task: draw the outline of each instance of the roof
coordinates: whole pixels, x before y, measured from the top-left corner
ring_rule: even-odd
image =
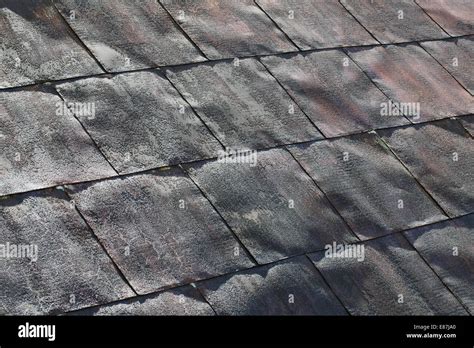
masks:
[[[178,1],[0,0],[0,148],[0,315],[68,314],[73,315],[474,315],[474,101],[473,96],[474,2],[463,0],[306,0]]]

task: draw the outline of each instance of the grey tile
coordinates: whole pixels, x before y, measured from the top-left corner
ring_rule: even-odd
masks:
[[[350,49],[349,54],[362,68],[369,76],[395,104],[400,106],[407,116],[415,123],[454,116],[474,113],[474,99],[467,91],[462,88],[456,80],[425,51],[420,46],[413,44],[408,45],[394,45],[381,47]]]
[[[464,116],[457,119],[462,123],[462,124],[465,129],[470,133],[473,138],[474,136],[474,115],[467,115],[469,116]]]
[[[389,233],[441,220],[446,218],[416,181],[402,165],[381,142],[375,134],[364,134],[325,141],[316,142],[309,145],[290,146],[289,150],[315,180],[356,234],[362,239],[368,239]]]
[[[64,193],[58,190],[48,190],[41,192],[0,198],[0,315],[35,315],[54,314],[123,299],[135,295],[129,286],[124,282],[108,257]],[[15,252],[15,250],[29,250],[28,254]]]
[[[259,263],[267,263],[291,256],[322,249],[324,245],[335,240],[339,242],[352,242],[356,239],[339,216],[333,210],[325,197],[286,150],[282,149],[257,152],[255,163],[241,163],[252,158],[234,157],[239,163],[226,163],[222,161],[213,161],[186,166],[194,180],[208,196],[230,226]]]
[[[50,90],[45,88],[29,89],[21,91],[0,93],[0,147],[3,151],[0,155],[0,195],[22,192],[67,183],[92,180],[116,174],[110,166],[94,145],[90,138],[84,131],[78,121],[68,113],[64,113],[62,100]]]
[[[242,59],[236,67],[232,61],[204,64],[167,71],[168,76],[189,102],[216,136],[225,146],[258,148],[322,138],[322,136],[278,83],[266,70],[262,64],[254,59]]]
[[[310,255],[313,261],[340,300],[352,315],[468,315],[462,306],[400,233],[364,242],[363,255],[361,246],[358,252],[352,248],[352,255],[347,251],[332,254],[328,251]]]
[[[206,298],[218,315],[346,315],[347,313],[309,260],[304,256],[290,259],[270,265],[263,266],[217,278],[198,284]]]
[[[472,14],[474,10],[474,2],[467,0],[416,0],[417,3],[425,10],[427,14],[452,36],[474,34],[474,18]]]
[[[331,47],[365,45],[378,43],[345,9],[337,0],[257,0],[257,2],[263,9],[278,25],[300,49],[322,48]]]
[[[162,0],[161,3],[166,7],[173,17],[190,37],[199,47],[209,59],[216,59],[275,53],[280,52],[296,51],[297,49],[262,11],[251,0],[229,1],[207,0],[182,1],[170,0]]]
[[[180,30],[166,11],[156,0],[144,0],[137,2],[133,2],[125,0],[103,1],[82,0],[55,0],[57,6],[64,18],[99,61],[108,71],[126,71],[150,67],[197,62],[206,60]]]
[[[426,50],[468,90],[472,94],[474,94],[474,63],[472,58],[474,55],[474,36],[470,37],[451,40],[435,41],[421,43],[421,46]]]
[[[138,293],[143,294],[215,276],[253,266],[238,242],[209,203],[201,194],[196,186],[179,169],[175,168],[146,174],[99,182],[92,185],[82,184],[68,188],[72,190],[72,195],[79,209],[118,266]]]
[[[171,290],[155,294],[137,297],[111,304],[86,309],[70,313],[70,315],[87,316],[160,316],[164,315],[177,316],[207,316],[215,314],[211,307],[204,300],[197,290],[190,286],[186,286],[181,288]]]
[[[409,240],[442,280],[463,303],[467,307],[471,314],[474,314],[474,214],[453,220],[415,229],[404,233]]]
[[[354,17],[373,35],[383,44],[406,42],[450,37],[412,0],[341,0],[341,2]]]
[[[0,50],[0,88],[4,88],[32,84],[38,81],[61,79],[85,75],[101,73],[102,71],[91,56],[87,52],[73,37],[72,33],[50,1],[46,0],[0,0],[0,30],[2,37],[2,42]]]
[[[101,150],[116,169],[121,173],[126,173],[194,160],[214,157],[222,147],[168,81],[155,71],[122,74],[109,78],[92,78],[59,85],[57,89],[68,103],[95,105],[95,115],[78,112],[78,118],[98,145]]]
[[[315,123],[325,136],[329,137],[342,135],[377,128],[394,126],[409,123],[403,115],[382,116],[381,112],[383,104],[388,105],[388,99],[346,54],[338,50],[317,52],[289,57],[270,56],[261,60],[284,86],[302,109]]]
[[[383,138],[407,167],[447,213],[451,216],[456,216],[474,212],[474,174],[472,170],[474,166],[474,141],[458,122],[454,120],[444,120],[442,121],[404,128],[380,131]]]

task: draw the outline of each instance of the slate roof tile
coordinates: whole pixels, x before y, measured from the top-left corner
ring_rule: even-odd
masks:
[[[382,104],[388,104],[388,99],[370,80],[356,64],[344,53],[338,50],[330,50],[288,57],[280,56],[271,56],[263,58],[262,61],[277,79],[281,82],[305,113],[310,117],[325,136],[330,137],[353,133],[376,128],[393,126],[409,123],[403,115],[397,116],[381,116]]]
[[[322,136],[285,91],[267,71],[263,65],[255,59],[241,59],[236,67],[233,61],[203,64],[168,70],[167,75],[216,136],[226,147],[248,147],[253,149],[323,138]]]
[[[300,49],[322,48],[342,46],[353,46],[374,44],[378,43],[345,9],[337,0],[256,0],[257,4],[260,5],[263,9],[291,39]]]
[[[459,123],[455,120],[444,120],[436,122],[402,128],[379,131],[380,134],[401,160],[419,181],[450,216],[458,216],[474,212],[474,174],[472,170],[474,166],[474,141]]]
[[[69,112],[64,112],[62,100],[48,88],[31,88],[19,91],[3,92],[0,96],[0,114],[1,126],[0,147],[2,151],[0,155],[0,195],[10,194],[43,188],[65,183],[91,180],[116,175],[114,171],[96,148],[90,138],[75,118]]]
[[[313,261],[335,293],[347,309],[351,315],[466,315],[467,313],[462,306],[408,242],[400,233],[364,242],[364,261],[357,261],[361,258],[349,257],[327,257],[321,252],[310,255]]]
[[[359,135],[289,147],[290,151],[326,194],[328,198],[353,230],[362,239],[368,239],[386,234],[397,230],[401,230],[441,220],[446,218],[416,181],[381,142],[377,136],[372,134]]]
[[[336,214],[325,197],[287,151],[284,148],[257,152],[257,161],[253,163],[228,163],[212,161],[185,166],[193,179],[204,192],[243,243],[259,263],[266,263],[279,260],[286,257],[323,249],[326,243],[331,243],[335,240],[339,242],[352,242],[356,240],[341,218]]]
[[[469,132],[472,137],[474,137],[474,115],[467,115],[469,116],[460,117],[459,120],[467,131]]]
[[[474,109],[474,98],[458,84],[456,80],[425,51],[417,45],[413,44],[407,45],[394,45],[381,47],[350,49],[349,54],[392,101],[401,106],[403,110],[410,112],[410,105],[414,110],[407,116],[415,123],[454,116],[472,113]]]
[[[0,199],[0,240],[2,244],[0,262],[0,315],[33,315],[54,314],[131,297],[135,294],[122,279],[110,260],[97,242],[92,233],[63,192],[58,190],[47,190],[47,191],[18,195]],[[30,250],[29,258],[19,258],[13,251],[13,247],[22,248],[35,248]],[[5,253],[9,253],[9,257],[5,257]]]
[[[472,15],[474,11],[474,3],[469,0],[416,0],[417,4],[423,8],[430,17],[434,20],[446,31],[451,35],[454,36],[474,34],[474,19]]]
[[[281,52],[296,51],[297,49],[274,24],[260,8],[251,0],[229,1],[207,0],[182,1],[162,0],[161,3],[209,59],[217,59],[248,56]]]
[[[309,260],[305,256],[288,259],[271,265],[263,266],[225,276],[212,279],[198,284],[204,295],[218,315],[346,315],[347,313]]]
[[[81,184],[68,187],[79,209],[111,256],[135,290],[140,294],[144,294],[253,266],[242,248],[219,216],[193,183],[177,168],[168,170],[98,182],[94,184]]]
[[[468,90],[472,94],[474,94],[474,36],[450,40],[426,42],[421,43],[421,46],[426,50]]]
[[[180,30],[165,9],[156,0],[147,0],[137,2],[124,0],[104,1],[82,0],[55,0],[56,5],[66,20],[79,37],[108,71],[126,71],[166,65],[172,65],[202,61],[206,60]]]
[[[463,303],[467,307],[471,314],[474,314],[474,215],[472,214],[458,219],[418,228],[404,233],[409,240],[442,280]]]
[[[121,74],[110,78],[90,78],[59,85],[57,89],[67,103],[93,104],[95,108],[95,115],[83,113],[77,116],[113,166],[121,173],[127,173],[195,160],[214,157],[222,147],[206,128],[189,106],[167,80],[154,71]]]
[[[38,81],[67,78],[100,73],[103,72],[94,60],[74,37],[69,28],[64,24],[63,20],[49,0],[0,0],[0,31],[2,35],[2,42],[0,50],[0,88],[5,88],[31,84]]]
[[[418,40],[437,39],[449,37],[416,3],[414,0],[341,0],[341,4],[375,37],[379,41],[384,44],[391,43],[409,42]]]

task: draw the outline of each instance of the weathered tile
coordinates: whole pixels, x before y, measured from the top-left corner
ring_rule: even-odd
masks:
[[[23,194],[0,198],[0,315],[31,315],[54,314],[122,299],[135,295],[129,286],[124,282],[108,257],[73,206],[68,201],[65,193],[56,189],[28,194]]]
[[[474,34],[474,18],[472,14],[474,11],[474,2],[467,0],[416,0],[417,3],[425,10],[427,14],[452,36],[456,36]]]
[[[70,315],[89,316],[124,316],[128,315],[139,316],[158,316],[165,315],[180,316],[215,315],[214,311],[204,300],[197,290],[190,286],[184,286],[184,287],[146,296],[137,297],[111,304],[86,309],[70,313]]]
[[[467,91],[462,88],[456,80],[425,51],[420,46],[413,44],[407,45],[394,45],[382,47],[375,47],[368,49],[349,49],[349,55],[366,71],[369,76],[402,111],[415,123],[452,116],[469,114],[474,112],[474,99]]]
[[[77,116],[107,158],[120,173],[126,173],[194,160],[214,157],[222,147],[168,81],[157,73],[151,71],[121,74],[109,78],[92,78],[59,85],[58,90],[65,100],[73,105],[94,105],[95,115],[79,111]]]
[[[468,315],[462,306],[400,233],[364,242],[358,249],[352,249],[352,255],[349,249],[341,250],[337,253],[321,252],[310,255],[312,259],[332,289],[347,309],[353,315]]]
[[[474,94],[474,37],[468,37],[451,40],[435,41],[421,43],[422,47],[426,50],[439,62],[472,94]]]
[[[93,144],[89,136],[85,133],[80,124],[73,116],[60,112],[63,106],[61,99],[47,88],[29,89],[21,91],[0,93],[0,147],[2,151],[0,155],[0,195],[22,192],[67,183],[91,180],[107,176],[115,175],[114,171]]]
[[[378,40],[383,44],[415,41],[450,37],[412,0],[341,0],[341,2],[352,15]]]
[[[474,115],[467,115],[469,116],[464,116],[457,119],[462,123],[462,124],[465,129],[470,133],[473,138],[474,136]]]
[[[257,2],[263,9],[278,25],[300,49],[322,48],[331,47],[365,45],[378,43],[345,9],[337,0],[257,0]]]
[[[230,1],[208,0],[181,1],[171,0],[161,0],[163,5],[178,23],[209,59],[227,58],[281,52],[296,51],[297,49],[262,11],[250,0]]]
[[[463,303],[467,307],[471,314],[474,314],[474,215],[472,214],[461,218],[416,229],[406,232],[405,234],[409,240],[442,280]]]
[[[0,88],[32,84],[38,81],[60,79],[100,73],[103,72],[91,56],[87,52],[73,37],[72,33],[50,1],[46,0],[0,0],[0,32],[2,36],[0,51]]]
[[[166,11],[157,0],[133,1],[122,0],[106,1],[80,0],[56,0],[56,5],[65,19],[104,67],[109,71],[126,71],[151,67],[196,62],[206,60],[180,30]]]
[[[168,170],[99,182],[92,185],[84,184],[68,187],[79,209],[118,266],[137,292],[143,294],[173,286],[223,274],[253,266],[242,248],[219,216],[193,183],[178,168]]]
[[[302,256],[276,263],[271,265],[263,266],[202,282],[198,285],[206,298],[218,315],[346,315],[347,313],[312,264],[306,257]]]
[[[190,67],[179,68],[167,71],[168,76],[189,102],[204,121],[225,146],[259,148],[304,141],[321,138],[322,136],[274,78],[268,73],[263,65],[255,59],[241,59],[236,67],[232,61],[203,64]]]
[[[446,218],[416,181],[381,142],[377,136],[372,134],[360,135],[313,143],[309,145],[298,145],[289,147],[290,151],[306,170],[311,175],[355,233],[362,239],[368,239],[386,234],[395,231],[426,224]]]
[[[444,120],[442,121],[404,128],[380,131],[380,134],[401,160],[446,212],[451,216],[456,216],[474,212],[474,174],[472,170],[474,166],[474,141],[458,122],[454,120]]]
[[[291,256],[322,249],[325,245],[334,241],[343,242],[352,242],[356,239],[339,216],[334,212],[326,198],[285,149],[275,149],[256,153],[254,158],[241,156],[232,158],[237,163],[226,163],[222,161],[211,161],[185,166],[194,180],[208,196],[216,208],[259,263],[267,263]]]
[[[266,57],[261,60],[272,73],[284,86],[302,109],[315,123],[325,136],[330,137],[377,128],[394,126],[409,123],[403,115],[384,116],[381,112],[383,105],[388,105],[388,99],[346,54],[338,50],[317,52],[289,57],[276,56]]]

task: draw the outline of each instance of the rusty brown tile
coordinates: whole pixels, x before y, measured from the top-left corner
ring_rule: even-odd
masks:
[[[395,104],[401,107],[407,117],[415,123],[459,115],[466,115],[474,112],[474,99],[445,69],[422,48],[414,43],[405,45],[394,45],[369,48],[348,49],[350,55]]]
[[[32,84],[38,81],[61,79],[100,73],[103,72],[86,50],[73,38],[74,36],[50,1],[46,0],[0,0],[0,31],[1,35],[0,60],[0,88],[4,88]]]
[[[474,94],[474,37],[467,37],[458,39],[427,42],[421,43],[421,46],[426,50],[468,90],[472,94]]]
[[[373,83],[355,63],[344,53],[338,49],[307,54],[299,54],[291,57],[279,56],[266,57],[261,59],[274,76],[279,80],[302,109],[313,121],[326,137],[331,137],[378,128],[400,125],[409,123],[403,115],[381,115],[382,105],[388,105],[389,100]]]
[[[124,0],[105,1],[83,0],[55,0],[58,8],[65,19],[85,44],[108,71],[126,71],[158,66],[180,64],[206,60],[180,30],[166,11],[157,0],[146,0],[137,2]]]
[[[474,141],[457,120],[445,120],[436,122],[396,129],[377,131],[419,181],[450,216],[457,216],[474,212],[474,152]]]
[[[323,48],[329,47],[354,46],[374,44],[378,43],[344,8],[337,0],[257,0],[257,2],[263,9],[278,25],[300,49]]]
[[[296,51],[297,49],[262,11],[250,0],[230,1],[208,0],[181,1],[176,0],[162,0],[162,4],[167,8],[173,17],[209,59],[229,58],[281,52]]]
[[[425,10],[427,14],[452,36],[456,36],[474,34],[474,16],[472,15],[474,12],[474,2],[470,0],[416,0],[417,3]]]
[[[383,44],[407,42],[431,39],[436,39],[450,37],[412,0],[341,0],[341,2],[354,17],[358,19],[363,26]]]

